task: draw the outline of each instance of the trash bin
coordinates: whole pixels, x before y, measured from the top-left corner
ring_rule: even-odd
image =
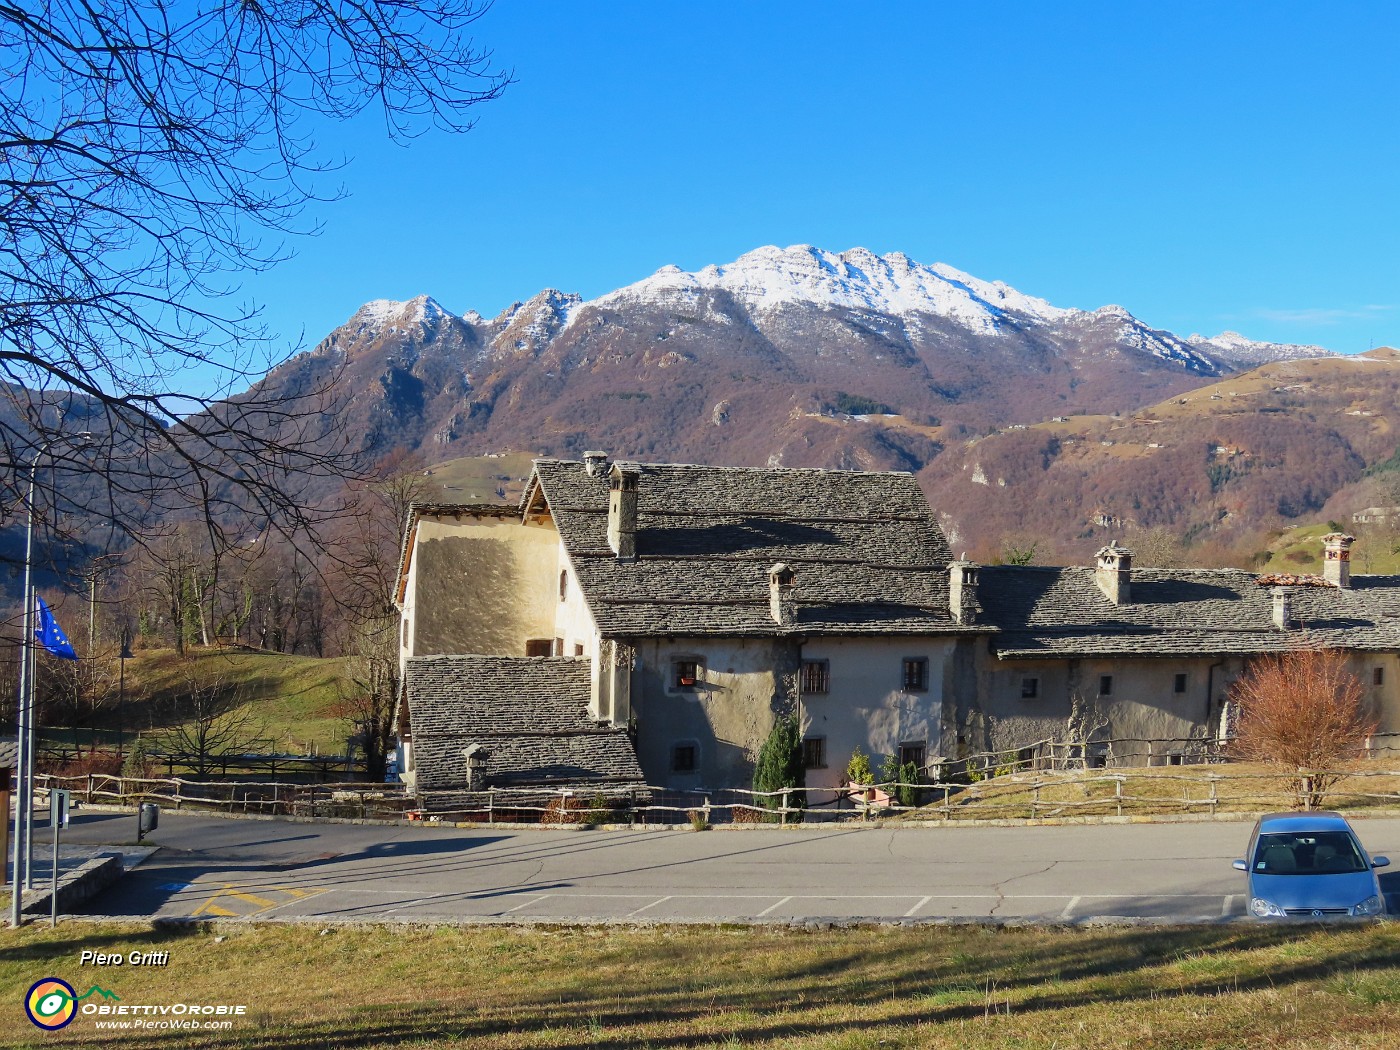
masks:
[[[159,806],[154,803],[144,802],[139,804],[138,813],[138,842],[142,836],[157,829],[159,821]]]

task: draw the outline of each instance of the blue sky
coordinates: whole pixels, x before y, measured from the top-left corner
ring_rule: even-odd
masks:
[[[519,78],[502,100],[477,108],[478,126],[466,136],[427,135],[406,148],[387,143],[372,117],[321,133],[324,144],[354,155],[342,177],[349,199],[317,209],[323,233],[295,244],[299,257],[246,286],[284,337],[315,342],[367,300],[431,294],[448,309],[493,314],[547,286],[595,297],[672,263],[692,270],[766,244],[901,251],[924,263],[940,261],[1064,306],[1122,305],[1150,324],[1184,334],[1235,329],[1253,338],[1314,343],[1349,353],[1400,341],[1400,194],[1396,194],[1400,5],[1032,3],[537,3],[503,0],[478,23],[478,41]]]

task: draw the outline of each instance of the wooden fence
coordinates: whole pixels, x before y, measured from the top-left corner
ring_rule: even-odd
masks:
[[[90,804],[134,805],[141,802],[153,802],[176,809],[212,809],[223,812],[310,817],[364,819],[401,819],[415,804],[401,785],[362,782],[344,783],[302,783],[234,781],[196,781],[177,778],[133,778],[99,774],[64,777],[39,773],[35,779],[36,793],[47,794],[48,789],[61,788],[71,791],[73,799]]]

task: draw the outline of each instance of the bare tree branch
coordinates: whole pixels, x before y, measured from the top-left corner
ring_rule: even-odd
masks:
[[[224,401],[264,373],[278,355],[254,308],[239,302],[240,280],[286,258],[288,239],[316,231],[306,206],[340,195],[321,181],[344,162],[317,149],[313,123],[379,110],[389,137],[402,141],[428,129],[467,130],[473,106],[498,97],[511,80],[470,37],[486,6],[479,0],[210,0],[201,4],[136,0],[27,0],[0,4],[0,47],[7,73],[0,81],[0,465],[0,516],[19,507],[28,463],[54,436],[91,431],[96,445],[81,454],[55,447],[52,468],[64,476],[64,501],[43,506],[50,526],[66,514],[113,522],[113,535],[142,541],[153,524],[195,507],[216,543],[227,542],[226,523],[246,514],[250,531],[274,528],[303,536],[323,520],[315,499],[355,461],[337,426],[334,378],[294,399],[275,399],[264,388]]]

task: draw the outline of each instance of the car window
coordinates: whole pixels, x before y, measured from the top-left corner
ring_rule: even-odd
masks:
[[[1259,837],[1251,866],[1255,873],[1274,875],[1348,873],[1364,871],[1367,867],[1360,850],[1352,836],[1344,831],[1263,834]]]

